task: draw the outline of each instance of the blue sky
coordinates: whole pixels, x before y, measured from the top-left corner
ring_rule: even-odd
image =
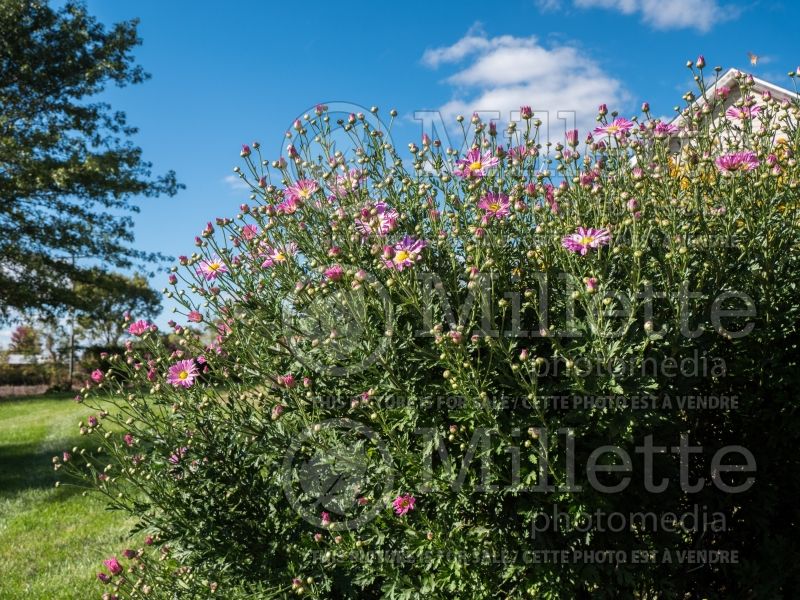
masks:
[[[744,68],[763,78],[788,87],[786,72],[800,65],[800,44],[796,33],[800,7],[794,0],[739,2],[720,0],[518,0],[503,3],[369,2],[187,2],[87,0],[90,11],[107,24],[138,16],[143,43],[135,55],[153,79],[142,85],[108,92],[105,99],[128,114],[129,122],[141,128],[135,139],[158,173],[173,168],[187,188],[175,198],[143,199],[136,223],[137,247],[174,256],[192,252],[194,235],[213,217],[233,214],[248,195],[231,178],[241,144],[259,140],[270,158],[277,158],[285,132],[295,118],[320,101],[399,109],[401,118],[392,138],[400,147],[419,139],[422,125],[411,117],[418,110],[441,110],[445,118],[474,109],[500,111],[504,122],[522,102],[539,109],[576,111],[578,124],[590,123],[599,101],[630,115],[647,99],[656,115],[669,115],[693,82],[684,62],[703,53],[710,66]],[[158,290],[165,286],[165,273],[152,279]],[[756,67],[749,64],[748,51],[761,57]]]

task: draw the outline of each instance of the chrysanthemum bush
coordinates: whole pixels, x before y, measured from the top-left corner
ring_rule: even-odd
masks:
[[[102,574],[110,597],[488,598],[791,597],[797,580],[798,312],[798,104],[753,95],[751,78],[739,76],[743,98],[727,111],[727,94],[696,69],[700,102],[689,104],[675,124],[659,121],[647,109],[630,120],[600,107],[597,128],[548,143],[529,108],[511,125],[459,119],[464,145],[456,150],[429,136],[398,150],[374,113],[333,122],[323,106],[297,122],[285,157],[268,161],[258,144],[243,148],[240,177],[252,187],[252,201],[239,214],[210,223],[170,277],[169,295],[184,308],[169,345],[149,323],[132,320],[127,350],[81,394],[86,403],[110,394],[113,407],[80,426],[100,448],[58,458],[57,467],[89,479],[114,507],[138,516],[140,525],[123,557],[117,548]]]

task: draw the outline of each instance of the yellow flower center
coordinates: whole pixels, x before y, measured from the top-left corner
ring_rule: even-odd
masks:
[[[469,165],[469,170],[472,171],[480,170],[482,167],[482,161],[478,160],[473,162]]]
[[[216,271],[220,269],[221,268],[221,264],[217,262],[213,262],[208,264],[208,269],[212,271]]]
[[[405,250],[401,250],[396,253],[395,257],[395,261],[398,263],[402,262],[406,260],[410,257],[410,253]]]
[[[580,243],[583,245],[590,245],[594,240],[595,239],[591,236],[583,236],[581,239]]]
[[[286,255],[282,252],[277,252],[274,256],[274,261],[279,262],[285,262],[286,260]]]
[[[301,198],[306,199],[311,196],[311,190],[309,189],[301,189],[298,193],[298,194]]]
[[[179,373],[178,378],[181,380],[185,380],[189,377],[189,373],[186,371],[184,370]]]
[[[620,129],[618,126],[614,125],[608,125],[606,129],[608,133],[617,133]]]
[[[500,210],[501,206],[499,203],[495,202],[489,205],[489,210],[493,212],[498,212],[496,211]]]

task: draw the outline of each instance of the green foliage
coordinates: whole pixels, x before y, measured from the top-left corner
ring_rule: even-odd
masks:
[[[36,364],[9,364],[6,361],[0,362],[0,386],[16,386],[45,385],[52,383],[51,374],[51,370],[48,365]]]
[[[77,286],[75,291],[79,300],[80,310],[77,318],[81,337],[109,346],[117,346],[125,330],[124,323],[126,314],[135,314],[142,318],[155,318],[161,310],[160,294],[149,286],[147,279],[140,275],[130,277],[115,273],[108,273],[95,268],[92,283]]]
[[[129,213],[139,210],[131,201],[132,196],[173,195],[180,187],[171,171],[162,177],[151,177],[151,165],[142,159],[142,151],[128,140],[137,130],[127,123],[124,113],[112,110],[109,104],[92,100],[110,84],[121,86],[142,83],[148,76],[133,60],[132,51],[139,43],[135,21],[120,23],[106,30],[79,2],[67,2],[56,11],[45,2],[22,0],[1,0],[0,5],[0,171],[0,226],[4,232],[0,245],[3,267],[0,271],[0,316],[7,317],[10,311],[25,312],[31,310],[57,312],[78,302],[68,282],[91,284],[94,271],[76,266],[70,257],[92,257],[112,267],[123,268],[160,258],[131,248],[133,238]]]
[[[187,319],[216,325],[219,335],[210,347],[192,330],[175,325],[179,348],[169,348],[150,330],[113,362],[100,393],[114,392],[111,412],[83,429],[106,449],[100,459],[85,455],[67,467],[96,483],[112,505],[137,516],[142,529],[168,548],[161,563],[146,551],[124,563],[136,576],[111,581],[121,597],[188,597],[285,597],[291,594],[319,598],[670,598],[791,597],[797,587],[798,399],[798,180],[798,105],[765,97],[758,123],[726,118],[719,98],[709,90],[705,111],[684,110],[680,139],[647,113],[615,135],[599,133],[583,146],[574,137],[547,150],[538,123],[528,118],[500,133],[475,118],[464,130],[468,159],[429,139],[402,156],[373,118],[355,115],[337,132],[353,145],[348,154],[333,146],[334,128],[323,108],[300,125],[290,157],[267,170],[259,148],[245,149],[243,179],[251,183],[256,204],[206,230],[198,251],[174,270],[184,287],[169,294],[185,307]],[[628,527],[536,527],[553,512],[573,516],[615,513],[627,518]],[[743,446],[756,460],[755,484],[746,487],[748,472],[724,473],[711,456],[731,444]],[[631,473],[599,473],[593,484],[587,464],[621,465],[605,446],[617,447],[632,460]],[[677,448],[683,434],[700,452],[689,461],[666,449],[645,462],[644,443]],[[736,563],[686,563],[679,558],[689,551],[736,552]],[[671,527],[674,517],[696,509],[726,526]],[[755,169],[729,171],[717,158],[749,150]],[[704,409],[686,398],[732,397],[735,403]],[[412,494],[414,509],[399,515],[390,502]],[[631,514],[656,514],[659,526],[636,526]],[[610,551],[626,559],[609,562],[579,558]],[[739,77],[744,106],[753,106],[747,77]],[[122,428],[130,437],[107,433],[109,425]],[[668,487],[653,493],[647,479]],[[740,486],[738,493],[723,492],[720,485]],[[606,489],[627,480],[623,492]],[[688,139],[676,154],[669,146]],[[127,371],[124,385],[113,370]],[[702,476],[707,485],[689,489]]]
[[[38,354],[40,349],[39,333],[33,327],[26,325],[20,325],[12,332],[10,342],[10,350],[16,353],[34,356]]]

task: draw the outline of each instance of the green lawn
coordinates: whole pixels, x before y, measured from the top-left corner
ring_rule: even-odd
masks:
[[[90,414],[90,409],[66,397],[38,397],[18,400],[0,400],[0,599],[83,600],[101,597],[102,587],[96,579],[102,559],[123,549],[129,524],[120,513],[105,511],[102,497],[91,494],[84,497],[76,487],[53,487],[58,474],[53,470],[51,460],[53,456],[84,441],[78,434],[78,422]]]

